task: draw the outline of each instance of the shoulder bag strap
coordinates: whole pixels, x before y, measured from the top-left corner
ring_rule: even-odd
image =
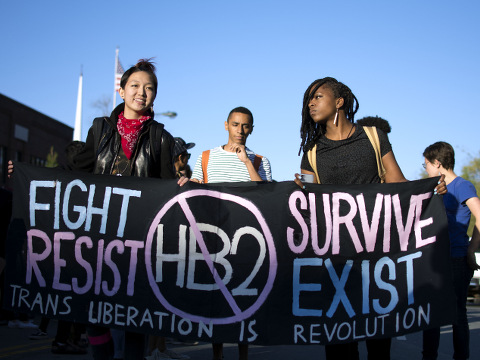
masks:
[[[383,164],[382,160],[381,155],[380,143],[376,127],[370,127],[364,126],[363,128],[373,147],[375,152],[379,177],[380,177],[382,183],[386,182],[385,181],[385,175],[386,171]]]
[[[161,157],[161,149],[163,129],[164,128],[163,124],[155,122],[153,122],[150,126],[150,132],[149,130],[151,151],[153,157],[154,163],[158,163]]]
[[[107,119],[108,118],[105,117],[101,118],[95,118],[92,125],[93,129],[94,143],[94,151],[96,158],[98,155],[99,147],[103,130],[104,124],[107,120]]]
[[[254,160],[253,164],[256,171],[258,172],[260,166],[262,162],[263,156],[256,154]]]
[[[202,152],[202,163],[203,179],[204,183],[207,183],[208,181],[207,170],[208,162],[209,158],[210,150],[207,150]]]
[[[320,180],[317,169],[316,152],[317,145],[314,146],[314,147],[307,152],[307,157],[311,167],[313,169],[317,179],[317,183],[319,184],[321,183]]]

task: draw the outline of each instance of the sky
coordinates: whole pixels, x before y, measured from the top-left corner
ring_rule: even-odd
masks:
[[[299,148],[302,100],[305,90],[316,79],[331,76],[348,85],[359,101],[360,107],[355,119],[377,115],[388,120],[392,128],[389,138],[396,158],[405,176],[412,181],[420,177],[423,151],[428,145],[441,140],[452,144],[456,152],[456,172],[461,174],[461,167],[480,155],[479,118],[478,106],[480,97],[480,1],[408,0],[397,1],[249,0],[199,0],[91,1],[18,0],[0,1],[0,93],[73,127],[75,120],[79,75],[83,71],[82,139],[84,141],[94,118],[106,114],[94,103],[100,100],[109,101],[109,112],[113,102],[115,51],[119,47],[119,58],[124,70],[134,65],[138,59],[155,57],[159,85],[154,107],[156,114],[172,110],[179,115],[174,119],[156,115],[170,133],[195,144],[190,162],[192,167],[201,151],[225,144],[228,136],[223,124],[230,110],[238,106],[248,107],[254,115],[254,130],[247,142],[248,148],[270,159],[274,180],[289,181],[300,168]]]

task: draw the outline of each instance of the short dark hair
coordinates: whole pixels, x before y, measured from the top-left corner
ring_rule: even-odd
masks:
[[[85,142],[79,141],[72,141],[66,146],[65,151],[65,153],[67,157],[68,158],[72,158],[78,154],[83,148],[85,146]]]
[[[157,94],[158,82],[155,72],[156,68],[154,64],[151,60],[152,58],[148,59],[140,59],[135,66],[130,67],[122,76],[120,83],[120,87],[124,90],[129,78],[132,74],[136,72],[143,71],[149,73],[152,77],[155,89],[155,94]]]
[[[73,168],[74,160],[74,159],[78,153],[80,153],[83,149],[85,145],[85,142],[75,140],[73,141],[72,141],[66,146],[65,151],[67,162],[66,167],[70,169]]]
[[[241,113],[249,116],[250,118],[251,123],[253,126],[254,118],[253,120],[253,115],[250,110],[245,107],[237,107],[233,109],[232,109],[229,114],[227,118],[227,123],[233,113]]]
[[[441,141],[433,144],[429,146],[424,150],[423,155],[428,161],[433,163],[437,159],[446,170],[453,170],[455,163],[455,156],[453,147],[449,143]]]
[[[380,117],[376,116],[375,117],[371,116],[367,116],[360,119],[356,121],[357,124],[361,126],[373,126],[381,130],[386,134],[390,133],[391,131],[391,127],[388,121]]]

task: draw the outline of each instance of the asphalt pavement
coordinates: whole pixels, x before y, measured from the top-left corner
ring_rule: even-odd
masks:
[[[28,359],[43,360],[47,359],[60,360],[92,360],[91,354],[83,355],[60,355],[51,353],[51,345],[56,329],[56,321],[51,321],[48,328],[48,338],[41,340],[30,340],[28,336],[35,331],[31,329],[10,328],[6,326],[0,326],[0,359],[16,359],[20,360]],[[249,360],[305,360],[312,359],[321,360],[325,359],[323,347],[314,345],[308,346],[250,346]],[[393,339],[392,343],[391,360],[421,360],[422,333],[414,333]],[[480,305],[468,304],[468,311],[471,334],[471,359],[480,359]],[[211,345],[207,343],[201,343],[195,346],[177,345],[169,344],[168,347],[176,352],[188,355],[193,360],[211,360]],[[441,329],[441,341],[438,360],[445,360],[452,359],[452,336],[451,327],[447,326]],[[238,356],[236,345],[232,344],[225,344],[224,353],[224,360],[237,360]],[[360,343],[360,359],[367,359],[364,343]],[[38,318],[34,320],[38,324],[40,319]]]

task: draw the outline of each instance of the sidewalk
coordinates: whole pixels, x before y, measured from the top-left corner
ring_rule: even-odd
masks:
[[[51,353],[51,346],[57,327],[56,321],[52,320],[47,329],[48,338],[41,340],[30,340],[29,335],[36,331],[31,329],[8,328],[8,326],[0,326],[0,360],[6,359],[65,360],[93,360],[91,354],[83,355],[63,355]],[[295,360],[299,359],[306,360],[310,359],[325,360],[323,346],[301,346],[285,345],[283,346],[251,346],[249,353],[250,360]],[[415,333],[393,339],[392,343],[391,360],[412,360],[421,358],[422,333]],[[471,359],[480,359],[480,305],[468,305],[471,334]],[[176,345],[168,344],[169,348],[179,353],[189,355],[192,360],[211,360],[211,343],[201,343],[194,346]],[[442,331],[438,360],[450,360],[453,353],[451,327],[444,327]],[[238,360],[238,353],[236,344],[225,344],[224,352],[225,360]],[[366,359],[364,343],[360,343],[360,359]],[[35,318],[35,323],[39,324],[40,318]]]

